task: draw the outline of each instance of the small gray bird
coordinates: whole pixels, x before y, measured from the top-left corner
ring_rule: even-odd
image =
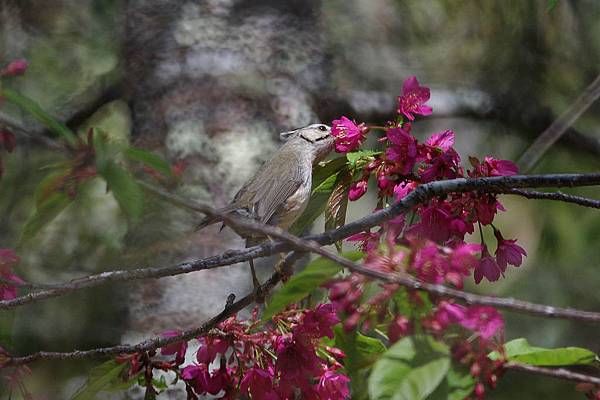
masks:
[[[231,203],[219,211],[229,214],[233,217],[244,217],[287,230],[301,215],[306,207],[311,196],[312,172],[313,165],[323,159],[333,148],[334,138],[331,134],[331,128],[323,124],[313,124],[306,127],[287,132],[281,133],[280,137],[286,141],[270,160],[264,163],[254,176],[238,191]],[[251,247],[268,239],[267,237],[251,232],[236,229],[236,233],[246,239],[246,247]],[[218,222],[217,218],[207,217],[199,223],[197,230]],[[250,260],[253,282],[256,289],[259,285],[252,260]]]

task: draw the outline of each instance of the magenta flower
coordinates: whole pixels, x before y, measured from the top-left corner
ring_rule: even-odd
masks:
[[[482,250],[481,245],[472,243],[462,243],[453,250],[449,257],[449,262],[452,270],[466,276],[470,274],[470,270],[476,268],[479,263],[479,259],[474,255]]]
[[[417,144],[415,138],[402,128],[391,128],[387,130],[387,137],[393,146],[389,146],[386,151],[386,158],[394,163],[398,173],[405,175],[410,173],[415,165],[417,154]]]
[[[275,346],[277,357],[276,368],[286,380],[291,381],[304,380],[308,377],[319,374],[319,358],[317,357],[313,347],[295,339],[291,334],[288,334],[278,337]]]
[[[356,150],[364,139],[368,129],[364,124],[357,124],[343,115],[339,120],[334,120],[332,123],[332,127],[331,132],[332,136],[336,137],[335,146],[336,152],[345,153]]]
[[[339,374],[332,370],[327,370],[320,378],[316,391],[317,391],[320,400],[343,400],[349,398],[350,394],[349,385],[350,380],[346,375]]]
[[[458,177],[460,158],[456,152],[452,149],[436,156],[429,163],[429,165],[424,168],[420,175],[422,182],[427,183],[436,180],[453,179]]]
[[[10,300],[17,297],[17,287],[24,282],[20,277],[12,273],[12,267],[19,262],[19,258],[12,249],[0,249],[0,277],[8,281],[14,282],[14,286],[13,284],[1,282],[0,285],[0,300]]]
[[[278,400],[279,398],[273,389],[273,371],[267,371],[256,366],[255,366],[246,372],[241,380],[240,391],[245,394],[249,392],[252,396],[253,399],[272,400]]]
[[[406,317],[402,315],[398,315],[390,324],[388,327],[388,334],[389,340],[393,343],[406,336],[410,333],[412,328],[411,323]]]
[[[359,247],[363,252],[368,252],[373,249],[377,247],[379,243],[380,233],[372,232],[368,232],[363,232],[350,236],[345,240],[352,242],[360,242]]]
[[[445,130],[444,132],[438,133],[433,135],[425,142],[428,146],[439,149],[443,152],[447,151],[454,145],[455,139],[455,133],[451,130]]]
[[[446,208],[443,203],[440,205],[433,203],[428,206],[421,209],[419,213],[421,220],[418,224],[413,225],[411,230],[415,233],[436,242],[442,243],[448,240],[451,236],[450,225],[453,219],[450,213]]]
[[[215,395],[224,389],[223,381],[218,373],[213,377],[208,370],[207,365],[203,364],[198,365],[189,365],[182,370],[181,377],[192,384],[195,392],[199,395],[203,395],[207,393]]]
[[[7,67],[0,71],[0,76],[16,76],[23,75],[26,71],[28,67],[27,61],[23,59],[18,59],[11,62]]]
[[[438,306],[438,308],[435,315],[435,319],[438,325],[441,329],[445,329],[449,325],[455,323],[460,323],[465,316],[465,312],[466,308],[464,306],[453,303],[450,303],[446,301],[441,301]]]
[[[486,246],[483,246],[482,257],[480,261],[478,266],[475,267],[474,274],[474,279],[477,284],[480,283],[484,276],[491,282],[497,281],[503,273],[505,269],[501,268],[496,261],[490,254]]]
[[[485,157],[484,162],[486,165],[488,176],[507,176],[516,175],[518,172],[518,166],[512,162],[508,160],[498,160],[491,157]]]
[[[464,317],[460,322],[461,325],[468,329],[478,332],[483,339],[488,339],[493,336],[499,331],[503,329],[503,321],[502,317],[497,310],[492,307],[486,306],[474,306],[467,308]]]
[[[333,304],[320,304],[313,310],[307,310],[300,324],[295,327],[293,331],[294,335],[304,341],[324,337],[328,337],[333,340],[334,335],[332,327],[340,322]]]
[[[410,76],[403,82],[402,95],[398,97],[398,113],[403,115],[411,121],[414,121],[414,114],[426,116],[432,114],[432,107],[424,105],[430,98],[430,88],[420,86],[416,76]]]
[[[200,346],[196,354],[196,358],[199,363],[209,364],[215,359],[218,354],[224,354],[227,350],[229,346],[229,343],[223,339],[210,337],[199,337]]]
[[[350,201],[356,201],[366,193],[368,185],[368,181],[363,179],[357,182],[354,182],[350,187],[348,197]]]
[[[10,131],[4,128],[0,128],[0,148],[4,148],[8,153],[10,153],[15,149],[16,145],[16,139],[13,133]]]
[[[522,264],[522,260],[523,256],[527,256],[526,251],[520,246],[516,244],[516,239],[512,240],[505,240],[497,229],[494,232],[498,242],[497,248],[495,253],[497,262],[500,267],[505,270],[508,264],[518,267]]]
[[[499,160],[492,157],[485,157],[483,162],[481,162],[475,157],[468,158],[475,169],[468,174],[472,177],[491,176],[507,176],[516,175],[518,172],[518,166],[508,160]]]
[[[183,340],[178,342],[177,342],[161,347],[160,351],[162,355],[176,355],[176,360],[179,364],[183,363],[188,346],[187,341]],[[168,338],[178,336],[183,332],[176,330],[168,330],[162,333],[162,337]]]
[[[393,191],[395,196],[397,200],[401,200],[402,199],[416,188],[417,184],[416,183],[411,181],[412,182],[406,183],[408,182],[402,182],[399,184],[395,186]]]

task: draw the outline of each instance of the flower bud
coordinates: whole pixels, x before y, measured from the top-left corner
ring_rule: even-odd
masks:
[[[2,75],[9,76],[16,76],[23,75],[26,71],[28,67],[28,64],[26,60],[22,59],[18,59],[13,61],[4,69]]]

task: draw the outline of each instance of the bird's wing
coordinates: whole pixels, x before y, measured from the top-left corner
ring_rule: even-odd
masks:
[[[244,192],[240,194],[239,198],[236,202],[248,204],[252,207],[250,211],[254,213],[259,221],[267,224],[279,207],[282,206],[287,199],[296,192],[304,180],[298,156],[287,153],[285,163],[288,165],[294,165],[293,169],[288,168],[277,170],[272,170],[272,168],[266,168],[259,170],[255,176],[248,183],[247,187],[243,188]],[[276,162],[270,165],[284,165]]]

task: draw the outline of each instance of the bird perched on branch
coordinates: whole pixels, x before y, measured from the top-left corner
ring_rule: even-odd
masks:
[[[311,196],[312,172],[313,165],[323,159],[333,149],[334,138],[331,134],[331,128],[323,124],[313,124],[302,128],[279,134],[285,142],[269,161],[264,163],[254,176],[239,190],[230,204],[218,211],[234,217],[248,218],[269,225],[275,226],[287,230],[302,214]],[[269,239],[266,236],[232,227],[240,236],[246,239],[246,247],[250,247]],[[219,222],[219,218],[207,217],[199,223],[197,229],[201,229],[209,225]],[[249,260],[255,289],[260,286],[254,268],[253,260]]]

